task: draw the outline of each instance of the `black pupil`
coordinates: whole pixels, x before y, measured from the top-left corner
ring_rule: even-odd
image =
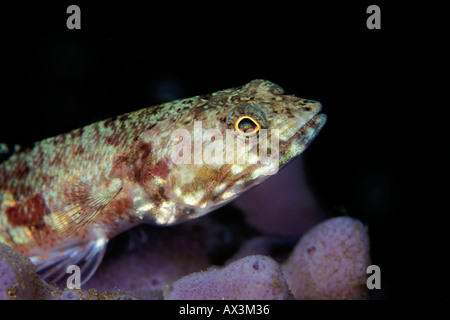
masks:
[[[238,127],[241,131],[245,133],[254,131],[255,129],[256,131],[257,126],[252,120],[248,118],[244,118],[239,122]]]

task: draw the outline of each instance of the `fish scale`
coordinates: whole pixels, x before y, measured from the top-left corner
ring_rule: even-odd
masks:
[[[14,154],[0,165],[0,241],[29,257],[43,278],[49,281],[61,280],[69,264],[79,264],[82,274],[82,283],[86,282],[95,272],[103,257],[108,241],[115,236],[141,223],[171,225],[202,216],[227,203],[263,181],[302,153],[324,125],[327,116],[320,113],[321,103],[285,94],[282,88],[266,80],[254,80],[245,85],[213,93],[166,103],[108,119],[35,143],[34,147]],[[271,154],[264,159],[256,142],[264,137],[271,140]],[[229,149],[219,148],[220,138],[227,135],[238,142],[232,145],[233,156],[224,155]],[[205,157],[208,143],[217,159],[230,159],[234,161],[198,162],[198,156]],[[214,129],[218,135],[207,142],[201,131],[199,139],[195,132],[200,124],[202,130]],[[250,163],[237,163],[237,152],[246,151],[254,161]],[[179,132],[191,134],[178,139],[174,134]],[[205,148],[198,153],[198,141]],[[179,164],[175,159],[191,159]],[[238,150],[239,142],[244,149]]]

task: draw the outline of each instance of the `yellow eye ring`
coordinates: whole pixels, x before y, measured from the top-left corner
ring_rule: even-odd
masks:
[[[247,116],[242,116],[236,121],[235,126],[235,130],[236,130],[245,135],[251,135],[257,133],[260,129],[261,127],[257,121],[251,117]]]

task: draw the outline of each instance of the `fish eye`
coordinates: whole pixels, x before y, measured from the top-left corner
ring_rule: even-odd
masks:
[[[264,112],[254,103],[247,103],[234,107],[230,112],[227,118],[227,125],[229,129],[232,129],[238,133],[246,136],[250,136],[257,133],[261,129],[267,129],[267,121]]]
[[[236,122],[235,126],[235,130],[236,130],[246,135],[250,135],[255,133],[258,132],[261,127],[256,120],[248,116],[244,116],[239,118]]]

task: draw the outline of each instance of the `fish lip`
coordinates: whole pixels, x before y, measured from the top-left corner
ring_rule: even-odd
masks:
[[[301,127],[286,141],[279,147],[279,153],[277,156],[279,163],[279,169],[281,169],[302,154],[305,149],[306,149],[323,127],[327,119],[326,114],[319,113],[321,109],[321,104],[320,104],[316,112],[314,112],[309,120]],[[299,152],[291,156],[283,164],[281,159],[286,153],[291,143],[301,143],[305,147]],[[202,216],[206,213],[216,209],[234,200],[237,196],[233,196],[228,199],[203,209],[203,213],[198,212],[198,216]],[[236,195],[241,194],[256,186],[273,174],[268,175],[264,175],[265,178],[255,180],[260,180],[258,183],[252,184],[236,192]],[[308,136],[305,132],[310,127],[314,127],[314,131],[312,135]],[[239,177],[230,181],[229,186],[235,186],[235,181],[243,177]],[[226,188],[216,195],[218,196],[226,192],[230,188]],[[305,141],[300,141],[304,137],[308,139]],[[299,142],[293,140],[300,140]],[[257,164],[253,165],[257,167]]]
[[[319,102],[319,107],[309,120],[301,127],[297,131],[297,132],[281,145],[279,149],[279,161],[280,159],[279,167],[280,169],[285,166],[289,163],[297,158],[304,152],[324,126],[327,120],[326,114],[320,113],[321,109],[321,105]],[[299,143],[305,145],[298,153],[291,156],[285,163],[281,163],[281,158],[284,158],[288,150],[289,146],[294,143]],[[313,134],[307,135],[306,131],[312,127],[314,131]],[[298,142],[295,141],[298,140]]]
[[[279,151],[277,155],[278,167],[280,169],[284,168],[288,164],[300,156],[303,152],[309,145],[314,139],[320,131],[326,122],[327,117],[324,113],[319,113],[321,108],[318,108],[317,112],[312,115],[311,119],[306,122],[302,127],[298,129],[296,133],[293,135],[278,148]],[[288,150],[289,145],[293,143],[299,143],[305,145],[298,153],[291,156],[283,162],[282,161],[285,155]],[[314,127],[314,131],[312,135],[308,136],[305,132],[308,128],[311,128]],[[301,141],[304,136],[308,139],[305,141]],[[250,187],[251,188],[259,184],[258,183]],[[267,179],[271,174],[266,176]],[[295,140],[299,140],[299,142],[293,141]],[[226,190],[226,188],[222,193]]]

